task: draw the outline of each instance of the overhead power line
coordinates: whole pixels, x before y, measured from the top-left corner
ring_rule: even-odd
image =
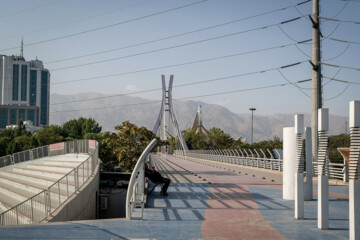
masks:
[[[60,2],[64,0],[56,0],[58,1],[54,1],[46,3],[42,5],[37,6],[25,9],[13,12],[8,13],[3,15],[0,15],[0,18],[6,17],[19,14],[30,11],[40,8],[55,4]],[[32,5],[32,2],[31,3]]]
[[[338,65],[325,63],[323,62],[320,63],[320,64],[336,68],[340,68],[353,70],[360,71],[360,68],[352,67]]]
[[[275,49],[287,47],[294,45],[298,43],[292,43],[290,44],[282,45],[278,46],[265,48],[261,49],[238,53],[222,56],[204,59],[188,62],[169,65],[151,68],[132,71],[128,72],[118,73],[107,75],[92,77],[77,79],[76,79],[57,82],[50,83],[53,85],[71,83],[85,81],[97,79],[106,78],[117,76],[127,75],[144,72],[169,68],[188,65],[216,60],[229,58],[243,55],[248,54],[260,52],[267,51]]]
[[[36,42],[27,44],[24,44],[24,46],[31,46],[40,44],[44,43],[58,40],[67,38],[84,34],[100,30],[109,28],[128,23],[148,18],[152,17],[166,13],[174,11],[188,7],[203,3],[209,1],[207,0],[202,0],[197,2],[185,5],[158,12],[143,16],[128,20],[123,21],[108,25],[91,29],[75,33],[49,39]],[[17,47],[13,47],[5,49],[1,49],[0,51],[4,51],[9,50],[20,48],[18,45]]]
[[[298,65],[305,62],[304,60],[304,62],[300,62],[283,66],[272,68],[264,69],[262,70],[245,73],[222,77],[211,79],[193,82],[181,84],[179,85],[174,85],[173,88],[184,87],[194,85],[201,84],[218,81],[225,80],[233,78],[247,76],[257,74],[261,74],[267,72],[290,67]],[[160,88],[155,88],[157,89],[152,89],[134,92],[128,93],[119,94],[107,96],[98,97],[82,99],[82,100],[69,101],[53,103],[50,105],[58,105],[72,103],[83,102],[101,99],[111,98],[118,97],[133,95],[141,93],[145,93],[149,92],[158,91],[162,89]]]
[[[348,80],[335,79],[337,78],[323,76],[323,78],[327,79],[331,81],[335,81],[343,83],[352,84],[360,84],[360,82],[346,81]]]
[[[65,26],[76,23],[99,17],[106,15],[122,10],[145,3],[145,2],[149,2],[149,0],[145,0],[131,5],[116,9],[111,9],[113,10],[108,11],[98,14],[82,18],[72,21],[63,23],[56,25],[51,26],[35,30],[22,33],[9,36],[0,37],[0,39],[7,39],[16,37],[23,36],[34,33],[42,32],[51,29],[53,29]]]
[[[324,19],[329,21],[340,22],[347,23],[360,24],[360,21],[344,20],[340,20],[338,19],[325,17],[319,16],[320,19]]]
[[[159,52],[172,49],[188,46],[201,43],[215,40],[225,38],[242,34],[252,32],[254,31],[267,29],[271,27],[277,26],[298,20],[301,17],[297,17],[299,18],[289,20],[284,22],[277,23],[264,26],[246,30],[228,34],[218,36],[210,38],[200,40],[172,46],[153,50],[124,56],[107,59],[98,61],[75,65],[50,70],[52,71],[52,72],[60,70],[70,69],[75,68],[91,65],[107,62],[112,61],[138,56],[152,53]],[[296,43],[299,44],[299,42]]]
[[[172,100],[182,100],[198,98],[213,96],[223,95],[236,93],[243,92],[259,90],[285,86],[290,85],[295,83],[282,83],[284,84],[279,84],[263,86],[259,87],[243,89],[228,91],[224,92],[220,92],[195,96],[178,98]],[[144,105],[152,104],[156,103],[160,103],[162,101],[149,101],[145,102],[132,104],[128,104],[112,106],[108,106],[92,108],[88,108],[72,110],[67,110],[57,111],[51,112],[52,114],[70,112],[86,111],[91,110],[105,109],[114,108],[126,107]],[[297,81],[300,82],[302,81]]]
[[[329,38],[329,39],[334,41],[346,43],[353,44],[360,44],[360,42],[351,41],[339,39],[333,38]]]
[[[308,1],[303,2],[293,5],[287,7],[281,8],[250,16],[218,24],[207,27],[194,30],[174,35],[144,42],[130,45],[117,48],[109,49],[110,50],[101,51],[83,55],[72,57],[56,60],[44,62],[47,64],[50,64],[60,62],[77,59],[96,55],[130,48],[144,45],[157,42],[174,38],[191,34],[220,27],[228,25],[247,20],[254,18],[260,17],[266,15],[280,11],[283,11],[308,2],[312,0],[308,0]],[[304,14],[300,17],[305,16]]]

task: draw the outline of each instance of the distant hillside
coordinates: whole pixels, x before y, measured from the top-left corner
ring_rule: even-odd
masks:
[[[80,109],[94,109],[71,112],[50,113],[50,124],[61,124],[71,119],[81,117],[92,117],[102,126],[104,131],[113,131],[115,126],[127,120],[137,125],[146,127],[152,130],[160,110],[160,101],[154,103],[154,101],[137,97],[126,96],[113,98],[101,98],[108,95],[96,93],[86,93],[88,94],[68,95],[51,94],[51,104],[62,102],[72,102],[68,104],[51,105],[50,112]],[[198,105],[202,105],[203,119],[203,123],[206,128],[219,127],[236,139],[240,136],[249,138],[251,131],[251,114],[236,114],[221,106],[197,101],[175,101],[176,113],[181,130],[191,127],[196,114]],[[257,115],[255,111],[254,118],[254,140],[256,141],[268,139],[275,136],[282,137],[282,128],[294,125],[294,113],[284,114],[276,114],[264,116]],[[330,134],[333,135],[339,134],[344,132],[344,125],[347,118],[342,116],[330,115]],[[87,98],[99,98],[90,102],[75,102],[78,100]],[[305,113],[305,122],[306,126],[310,126],[310,115]],[[116,108],[110,108],[110,106],[123,106]],[[149,103],[144,105],[143,103]]]

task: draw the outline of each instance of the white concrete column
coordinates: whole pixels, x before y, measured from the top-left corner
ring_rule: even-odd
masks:
[[[295,188],[295,204],[294,208],[295,212],[295,219],[303,219],[304,217],[304,173],[303,175],[304,169],[303,146],[304,121],[304,115],[302,114],[296,114],[295,117],[295,125],[296,145],[296,149],[295,168],[294,184]]]
[[[349,122],[351,143],[350,147],[349,168],[349,232],[350,240],[356,240],[360,239],[360,176],[359,167],[360,155],[360,101],[350,101]]]
[[[312,137],[311,128],[309,127],[305,127],[305,139],[306,159],[306,181],[304,187],[304,200],[307,201],[311,201],[313,198],[313,183],[312,179],[313,173],[312,162],[313,164],[312,149]]]
[[[283,128],[283,199],[288,200],[294,200],[295,196],[294,186],[295,186],[295,168],[296,146],[296,137],[294,129],[294,127],[286,127],[288,128]]]
[[[328,229],[329,224],[328,223],[329,210],[328,201],[328,188],[329,190],[328,183],[328,176],[322,175],[318,175],[318,228],[321,229]]]
[[[350,240],[356,240],[360,239],[360,180],[356,180],[350,179],[349,182],[349,220]]]
[[[329,212],[328,197],[328,193],[329,189],[328,184],[328,176],[326,176],[325,166],[326,162],[326,157],[328,148],[327,141],[327,132],[329,129],[329,112],[326,108],[318,109],[318,124],[319,138],[318,161],[318,229],[328,229],[329,224],[328,221]]]
[[[295,219],[303,219],[304,217],[304,186],[303,182],[304,176],[303,178],[303,173],[295,173],[295,215]]]

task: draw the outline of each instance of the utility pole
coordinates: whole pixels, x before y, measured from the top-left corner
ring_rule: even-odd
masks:
[[[318,144],[318,109],[322,107],[322,100],[321,77],[321,68],[320,64],[321,58],[321,53],[320,38],[321,34],[320,30],[319,13],[319,0],[313,0],[313,15],[310,19],[313,25],[313,30],[312,37],[313,35],[312,45],[313,43],[312,50],[312,61],[310,62],[313,68],[312,71],[312,110],[311,117],[312,139],[312,146],[313,158],[315,162],[317,162]]]

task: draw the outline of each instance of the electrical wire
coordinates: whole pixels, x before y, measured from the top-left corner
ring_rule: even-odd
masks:
[[[341,56],[347,51],[350,46],[349,42],[348,44],[344,49],[344,50],[337,55],[331,58],[325,59],[323,60],[326,61],[330,61],[335,59]]]
[[[272,47],[261,49],[250,51],[238,53],[222,56],[204,59],[188,62],[169,65],[158,67],[151,68],[132,71],[107,75],[92,77],[78,79],[68,80],[50,83],[53,85],[72,83],[76,82],[87,81],[97,79],[109,78],[110,77],[127,75],[144,72],[163,69],[188,65],[205,62],[234,57],[243,55],[248,54],[266,51],[272,50],[274,49],[288,47],[294,45],[298,43],[291,43],[293,44],[289,44]]]
[[[191,99],[213,96],[223,95],[236,93],[243,92],[259,90],[285,86],[295,84],[293,83],[282,83],[284,84],[279,84],[263,86],[259,87],[243,89],[214,93],[195,96],[172,99],[176,101],[179,100]],[[161,101],[149,101],[145,102],[132,104],[128,104],[112,106],[98,107],[94,108],[78,109],[58,111],[51,112],[51,114],[61,113],[70,112],[86,111],[91,110],[91,111],[101,109],[117,108],[124,107],[137,106],[158,103],[163,102]],[[299,81],[297,82],[302,82],[300,81]]]
[[[320,19],[324,19],[330,21],[345,23],[347,23],[360,24],[360,21],[344,20],[340,20],[338,19],[325,17],[319,16]]]
[[[122,47],[112,49],[98,52],[82,55],[63,59],[48,61],[44,63],[49,64],[60,62],[77,59],[96,55],[115,51],[120,50],[136,47],[148,44],[157,42],[174,38],[191,34],[220,27],[228,25],[250,19],[259,17],[270,14],[276,12],[281,11],[292,8],[300,4],[302,4],[305,2],[301,2],[303,3],[300,3],[283,8],[281,8],[266,12],[234,20],[215,25],[190,31],[174,35],[144,42],[130,45]],[[306,15],[303,15],[299,17],[302,17]]]
[[[339,69],[334,75],[332,78],[334,78],[339,74],[342,69],[343,68],[339,68]],[[322,85],[322,87],[323,87],[330,83],[331,81],[330,79],[328,82]]]
[[[360,82],[356,82],[344,80],[333,78],[328,77],[324,76],[322,77],[330,80],[333,81],[335,81],[345,83],[356,84],[360,84]]]
[[[2,15],[0,15],[0,18],[6,17],[19,14],[30,11],[40,8],[55,4],[60,2],[64,0],[56,0],[58,1],[49,2],[42,5],[37,6],[29,8],[14,12],[9,13]]]
[[[75,33],[49,39],[36,42],[28,44],[24,44],[24,46],[31,46],[40,44],[44,43],[58,40],[67,38],[84,34],[96,31],[113,27],[132,22],[152,17],[160,15],[166,13],[174,11],[188,7],[203,3],[209,1],[207,0],[202,0],[194,3],[188,4],[158,12],[147,15],[146,15],[128,20],[123,21],[104,26],[91,29]],[[13,47],[4,49],[1,49],[0,51],[4,51],[9,50],[21,48],[18,45],[17,47]]]
[[[329,38],[334,34],[341,24],[341,22],[338,22],[334,29],[330,32],[331,33],[326,36],[322,38],[324,39],[328,39]]]
[[[345,91],[349,88],[351,84],[349,84],[351,83],[347,84],[347,86],[337,95],[333,97],[325,99],[323,100],[327,101],[335,99],[340,96],[344,93],[345,93]]]
[[[117,9],[113,9],[109,11],[94,15],[68,22],[43,28],[14,35],[2,37],[0,37],[0,39],[7,39],[22,36],[28,35],[34,33],[42,32],[50,29],[54,29],[65,26],[80,22],[95,18],[100,17],[104,15],[106,15],[119,11],[139,5],[149,1],[150,0],[147,0],[140,2],[124,7]]]
[[[352,67],[338,65],[325,63],[324,62],[320,62],[321,65],[323,65],[336,68],[341,68],[353,70],[360,71],[360,68]]]
[[[222,35],[210,38],[200,40],[172,46],[153,50],[124,56],[113,58],[97,61],[86,63],[59,68],[55,69],[51,69],[52,72],[61,70],[70,69],[86,66],[102,63],[117,60],[143,55],[144,55],[157,52],[178,48],[192,45],[206,42],[220,39],[234,36],[259,30],[263,30],[272,27],[277,26],[288,23],[289,22],[282,22],[280,23],[272,24],[256,28],[246,30],[238,32]],[[296,20],[300,19],[301,18],[297,18]]]
[[[335,18],[336,17],[345,9],[349,2],[347,1],[340,10],[340,11],[331,17],[331,18]],[[324,21],[328,21],[330,20],[326,20]]]
[[[311,98],[311,96],[310,96],[306,93],[304,92],[302,88],[297,85],[297,84],[290,81],[289,80],[281,71],[281,69],[277,69],[281,76],[289,83],[293,86],[299,89],[300,92],[306,96],[306,97]],[[310,80],[312,79],[308,79],[306,80]]]
[[[238,77],[242,77],[257,74],[261,74],[267,72],[273,71],[278,69],[281,68],[298,65],[304,63],[305,61],[296,63],[292,64],[289,64],[285,66],[283,66],[272,68],[264,69],[262,70],[245,73],[239,74],[223,77],[205,80],[177,85],[174,85],[173,88],[183,87],[188,86],[207,83],[212,82],[223,80],[225,80]],[[81,102],[94,100],[101,99],[117,97],[132,95],[142,93],[157,91],[161,90],[161,88],[156,88],[158,89],[153,89],[140,91],[136,92],[120,94],[113,95],[100,97],[90,98],[80,100],[72,101],[61,102],[50,104],[51,105],[57,105],[71,103]]]
[[[334,38],[329,38],[330,40],[340,42],[352,44],[360,44],[360,42],[351,41],[338,39]]]

